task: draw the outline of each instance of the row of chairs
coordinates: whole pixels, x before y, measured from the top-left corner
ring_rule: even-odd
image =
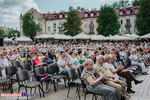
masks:
[[[28,93],[27,88],[30,88],[30,95],[32,92],[33,87],[34,89],[34,94],[36,91],[36,87],[40,88],[39,89],[40,96],[41,98],[41,90],[44,98],[44,93],[48,93],[49,89],[50,91],[50,87],[46,86],[46,88],[44,91],[43,84],[44,81],[39,81],[37,78],[38,75],[41,74],[49,74],[53,75],[50,81],[49,82],[45,81],[48,83],[50,82],[54,86],[54,90],[55,92],[57,91],[56,87],[56,83],[58,87],[58,83],[57,80],[60,79],[64,79],[64,83],[66,88],[66,79],[68,78],[68,90],[67,97],[69,96],[70,88],[72,85],[72,83],[76,85],[77,86],[76,91],[78,94],[79,100],[80,100],[80,88],[82,85],[83,90],[85,93],[85,95],[84,100],[86,99],[86,95],[89,94],[93,94],[93,95],[92,99],[97,98],[98,94],[93,93],[88,91],[86,87],[86,86],[83,81],[80,77],[82,72],[84,68],[83,66],[79,66],[78,70],[79,78],[80,79],[76,79],[77,75],[75,69],[73,68],[67,69],[68,77],[64,76],[66,75],[60,75],[59,72],[59,67],[57,65],[47,66],[46,69],[44,67],[34,68],[33,73],[31,66],[32,66],[32,62],[30,61],[24,61],[24,65],[23,63],[22,66],[20,62],[13,62],[13,66],[6,67],[6,71],[7,79],[1,79],[0,82],[3,86],[3,91],[6,90],[6,87],[9,83],[11,86],[11,93],[13,93],[13,87],[12,85],[13,81],[17,81],[18,83],[18,93],[20,92],[20,88],[23,87],[25,88],[26,95]],[[34,76],[36,81],[30,81],[30,77],[33,76]],[[21,70],[18,71],[18,67],[20,67]],[[2,81],[1,80],[5,80],[2,84]],[[1,72],[0,75],[1,77]],[[47,89],[48,91],[46,91]],[[28,100],[28,97],[27,98]]]

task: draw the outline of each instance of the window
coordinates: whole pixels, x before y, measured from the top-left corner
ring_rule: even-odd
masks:
[[[134,27],[134,32],[137,32],[137,27]]]
[[[53,28],[56,28],[56,23],[54,22],[53,24]]]
[[[90,21],[90,24],[93,24],[93,21]]]
[[[136,15],[138,13],[138,9],[136,9],[135,12]]]
[[[88,14],[85,14],[85,17],[88,17]]]
[[[62,15],[59,15],[59,18],[62,18]]]
[[[54,15],[54,19],[58,18],[56,17],[58,16]]]
[[[87,33],[87,29],[84,29],[84,32]]]
[[[42,25],[42,21],[39,21],[39,25]]]
[[[42,32],[42,28],[41,27],[39,31]]]
[[[97,16],[99,16],[99,12],[97,12]]]
[[[50,26],[48,26],[48,31],[50,31]]]
[[[93,15],[95,14],[91,13],[91,17],[95,16]]]
[[[94,33],[94,31],[92,27],[90,30],[90,33]]]
[[[123,24],[123,20],[120,20],[120,24]]]
[[[56,33],[56,29],[53,29],[53,33],[55,34]]]
[[[65,14],[65,18],[67,18],[67,14]]]
[[[48,17],[49,20],[51,17]]]
[[[126,19],[126,23],[129,24],[130,24],[130,19]]]
[[[84,26],[87,26],[87,22],[84,22]]]
[[[128,9],[127,14],[130,14],[130,10],[129,11]]]
[[[123,32],[123,28],[120,28],[119,31],[120,33]]]
[[[59,28],[59,34],[62,34],[62,28]]]
[[[136,20],[136,19],[135,17],[134,20],[134,24]]]
[[[37,18],[36,17],[36,15],[32,15],[33,19]]]
[[[62,25],[62,22],[59,22],[59,25]]]
[[[123,11],[122,12],[121,10],[120,15],[123,15]]]

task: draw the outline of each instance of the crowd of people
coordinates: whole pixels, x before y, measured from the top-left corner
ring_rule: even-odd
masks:
[[[60,74],[67,75],[67,69],[70,68],[74,68],[78,74],[77,68],[82,65],[84,68],[81,77],[83,79],[89,90],[90,91],[103,94],[109,98],[109,100],[118,100],[123,97],[126,98],[130,98],[129,92],[130,93],[135,93],[135,92],[132,88],[132,82],[133,80],[136,85],[144,81],[142,80],[137,80],[134,76],[129,70],[125,70],[125,69],[124,65],[117,62],[126,58],[129,58],[131,62],[131,65],[138,65],[141,70],[142,75],[148,75],[147,70],[148,70],[148,66],[150,63],[150,43],[148,42],[143,42],[135,44],[136,43],[130,42],[126,43],[118,42],[108,42],[84,44],[85,43],[70,43],[67,42],[63,43],[47,45],[38,44],[36,45],[28,45],[8,46],[4,46],[0,52],[0,67],[2,71],[3,77],[6,77],[5,68],[5,67],[10,66],[11,66],[13,61],[18,61],[23,62],[23,60],[31,60],[33,64],[33,68],[41,67],[45,67],[49,65],[58,65],[60,72]],[[126,81],[122,80],[125,79]]]

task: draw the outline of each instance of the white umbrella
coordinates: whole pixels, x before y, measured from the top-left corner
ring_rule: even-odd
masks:
[[[107,38],[110,40],[133,40],[133,38],[123,36],[115,35]]]
[[[59,35],[53,38],[56,39],[72,39],[72,37],[68,35],[69,36],[62,34]]]
[[[51,35],[43,34],[34,38],[38,38],[45,39],[48,38],[53,38],[53,36]]]
[[[24,36],[20,36],[22,37],[17,38],[17,41],[32,41],[32,39],[29,39],[31,38]]]
[[[135,34],[126,34],[123,36],[128,37],[134,38],[138,38],[141,37]]]
[[[82,33],[80,34],[79,34],[73,37],[73,39],[90,39],[90,36],[83,33]]]
[[[12,41],[12,40],[8,38],[4,38],[4,41]]]
[[[140,37],[142,38],[150,38],[150,33],[142,36]]]
[[[103,35],[92,35],[91,38],[91,40],[105,40],[106,36],[105,38]]]

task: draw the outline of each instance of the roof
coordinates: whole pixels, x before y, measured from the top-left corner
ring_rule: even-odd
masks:
[[[115,10],[118,15],[119,16],[120,16],[135,15],[135,13],[136,15],[135,10],[139,8],[141,6],[137,6],[133,7],[129,7],[121,9],[117,9]],[[62,12],[58,13],[43,13],[39,14],[46,18],[46,20],[51,20],[62,19],[66,19],[65,14],[66,16],[67,12]],[[94,11],[87,11],[79,12],[79,16],[82,18],[93,18],[96,16],[99,11],[100,10],[96,10]],[[94,13],[94,15],[95,16],[91,17],[91,15],[89,14]],[[127,11],[130,10],[130,14],[127,14]],[[120,15],[120,12],[123,11],[123,15]],[[88,17],[85,17],[85,14],[88,14]],[[59,17],[59,15],[62,15],[62,18]]]

